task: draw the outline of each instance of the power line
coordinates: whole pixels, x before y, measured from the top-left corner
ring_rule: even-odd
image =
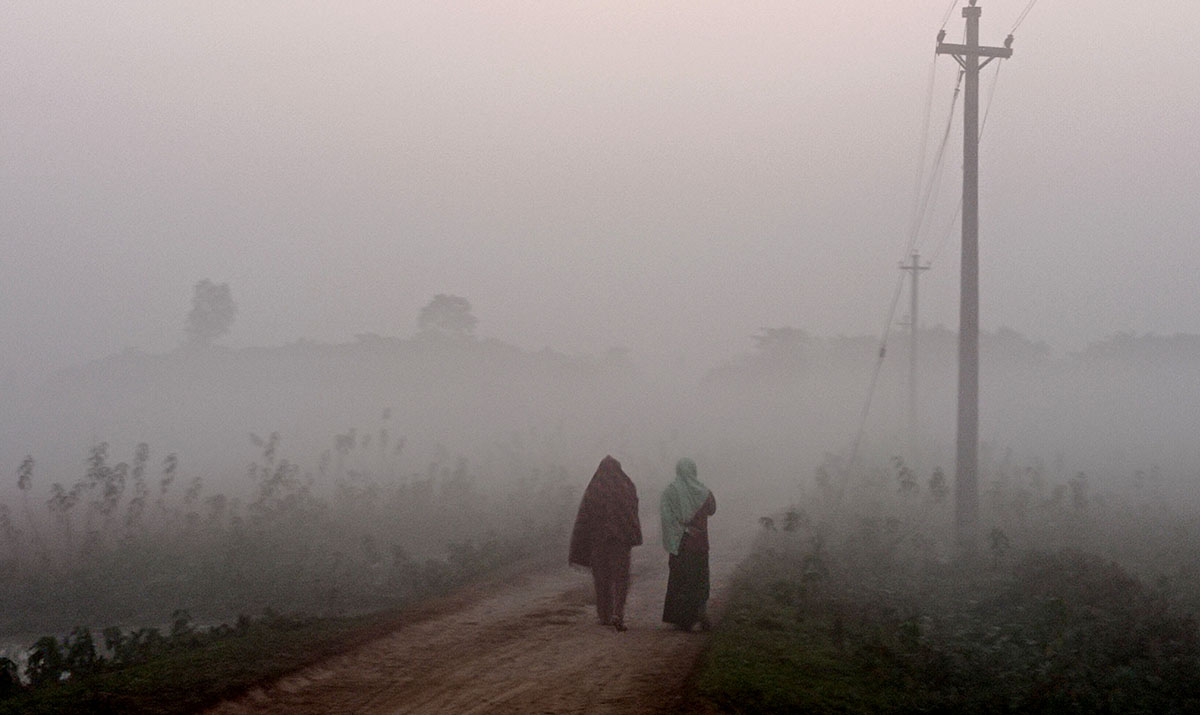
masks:
[[[938,243],[932,256],[929,260],[929,265],[934,265],[953,233],[962,209],[962,201],[960,197],[953,215],[946,229]],[[993,81],[988,96],[979,134],[980,142],[982,140],[992,105],[998,81],[998,76],[1003,63],[997,63],[996,70],[993,76]]]
[[[947,121],[926,190],[918,212],[914,217],[904,255],[910,254],[919,240],[921,228],[924,224],[930,202],[935,191],[940,185],[940,180],[944,164],[945,152],[948,145],[964,75],[961,71],[958,76]]]
[[[923,125],[918,173],[915,212],[906,249],[906,255],[913,250],[919,238],[931,198],[939,186],[945,154],[966,70],[959,73],[945,130],[929,178],[923,198],[919,196],[921,183],[924,176],[928,139],[928,128],[931,112],[933,83],[936,61],[930,80],[926,111]],[[865,431],[871,405],[886,354],[888,338],[904,283],[904,277],[902,273],[897,281],[880,339],[880,345],[860,417],[859,426],[852,445],[849,463],[850,468],[855,464]],[[982,137],[998,81],[999,65],[988,97],[982,123],[976,131],[976,142]],[[941,55],[941,43],[945,36],[945,27],[953,11],[961,0],[953,0],[944,17],[938,40]],[[1018,27],[1038,0],[1032,0],[1018,19]],[[950,228],[961,212],[963,205],[961,199]],[[946,240],[944,236],[935,253],[936,258]],[[973,49],[978,53],[978,44],[976,39]]]
[[[901,273],[895,288],[880,342],[880,346],[869,385],[865,402],[861,413],[859,427],[852,445],[851,453],[847,468],[851,468],[855,465],[860,445],[866,429],[866,424],[884,359],[886,355],[887,340],[901,293],[905,277]]]
[[[923,198],[919,200],[919,207],[914,218],[906,248],[906,255],[913,250],[920,233],[932,194],[939,185],[947,147],[962,85],[963,73],[959,72],[948,119]],[[865,432],[866,424],[886,352],[888,338],[904,283],[904,278],[902,273],[895,288],[881,335],[879,349],[861,414],[859,427],[852,445],[850,461],[850,465],[854,465]],[[922,157],[918,182],[924,174],[924,155]],[[927,151],[926,141],[922,141],[922,156]],[[928,116],[924,136],[928,136]],[[931,83],[930,106],[932,101],[932,81]],[[955,7],[960,0],[955,0]]]
[[[961,213],[962,205],[962,201],[960,197],[953,215],[948,224],[945,232],[937,245],[933,254],[928,263],[932,266],[936,262],[942,251],[947,244],[955,229],[958,225],[958,219]]]
[[[1039,0],[1030,0],[1020,15],[1009,33],[1011,36],[1020,26],[1028,16]]]
[[[943,18],[943,22],[941,24],[940,29],[944,29],[948,23],[951,16],[954,10],[962,0],[952,0],[949,7],[946,12]]]
[[[985,129],[998,83],[998,78],[1000,70],[1004,63],[996,63],[996,67],[991,87],[988,94],[987,102],[981,124],[979,134],[980,141],[981,140]]]
[[[929,130],[932,112],[933,99],[937,65],[937,58],[934,54],[930,67],[930,72],[926,95],[925,111],[923,119],[916,179],[913,194],[913,202],[910,229],[910,240],[918,220],[921,203],[921,194],[924,183],[929,140]]]

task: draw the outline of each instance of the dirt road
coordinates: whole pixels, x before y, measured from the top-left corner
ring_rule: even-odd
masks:
[[[346,654],[332,658],[210,710],[213,714],[282,713],[297,715],[324,713],[634,713],[679,712],[683,684],[705,643],[704,634],[676,632],[659,621],[666,580],[666,560],[659,547],[648,545],[634,549],[633,580],[626,615],[629,631],[622,633],[596,624],[589,573],[560,568],[521,577],[458,609],[405,627]],[[738,553],[727,552],[712,558],[713,597],[709,609],[718,613]]]

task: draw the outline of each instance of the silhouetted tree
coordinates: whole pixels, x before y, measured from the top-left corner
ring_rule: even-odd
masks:
[[[38,528],[36,519],[34,517],[29,501],[29,492],[31,488],[35,461],[31,456],[26,456],[18,468],[18,487],[22,495],[26,519],[33,536],[34,543],[40,548],[44,548]]]
[[[227,283],[215,284],[207,278],[195,284],[191,310],[186,319],[185,330],[188,345],[205,346],[229,332],[237,312],[237,308],[232,298],[230,289]]]
[[[478,320],[472,313],[471,305],[467,299],[459,296],[438,293],[427,305],[422,308],[418,316],[418,331],[424,334],[437,334],[450,337],[465,338],[471,337]]]
[[[18,692],[22,689],[22,685],[19,675],[19,667],[16,662],[6,657],[0,657],[0,699],[8,697]]]
[[[765,355],[780,357],[797,357],[802,356],[804,351],[810,347],[812,341],[809,335],[803,330],[787,326],[776,328],[761,328],[759,334],[753,335],[752,338],[758,351]]]
[[[59,681],[67,669],[63,654],[56,639],[51,636],[46,636],[39,639],[33,646],[30,651],[26,668],[26,673],[31,685],[36,686]]]

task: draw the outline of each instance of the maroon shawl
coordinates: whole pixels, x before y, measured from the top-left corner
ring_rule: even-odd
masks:
[[[610,456],[605,456],[584,492],[572,533],[569,555],[569,563],[587,567],[592,565],[592,551],[596,546],[610,544],[630,548],[643,543],[639,520],[636,487],[623,471],[619,462]]]

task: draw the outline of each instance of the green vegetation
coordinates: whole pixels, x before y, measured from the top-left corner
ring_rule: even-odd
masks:
[[[317,469],[325,494],[319,494],[318,478],[279,456],[279,437],[251,438],[262,454],[248,469],[249,497],[204,496],[202,481],[193,478],[180,496],[171,488],[178,476],[178,460],[168,454],[156,484],[151,482],[149,447],[139,444],[131,463],[110,464],[107,444],[92,448],[84,477],[69,488],[54,483],[42,520],[28,497],[36,475],[32,458],[18,468],[18,485],[25,499],[21,518],[0,503],[0,626],[10,632],[71,632],[66,637],[44,636],[28,647],[26,664],[0,657],[0,712],[182,712],[236,693],[345,648],[410,618],[414,608],[517,562],[539,558],[562,543],[576,497],[560,468],[537,468],[514,458],[512,472],[480,480],[443,448],[422,474],[402,473],[397,465],[405,440],[390,440],[385,426],[376,433],[338,435]],[[263,611],[263,618],[238,617],[234,625],[196,625],[231,620],[233,614]],[[159,624],[164,606],[177,609],[165,625]]]
[[[896,462],[889,481],[874,476],[852,486],[856,499],[829,490],[830,509],[846,515],[837,521],[813,522],[799,509],[763,519],[759,546],[740,568],[726,612],[695,677],[696,691],[709,703],[729,712],[940,713],[1183,713],[1200,711],[1200,634],[1194,612],[1200,590],[1189,561],[1198,542],[1193,519],[1153,499],[1089,498],[1086,478],[1076,473],[1063,488],[1029,500],[1021,510],[1009,509],[1034,476],[1031,472],[993,487],[986,501],[992,527],[974,564],[946,559],[947,514],[936,490],[919,497],[911,470]]]
[[[201,631],[177,619],[175,632],[166,636],[148,628],[125,637],[125,642],[111,647],[112,659],[100,658],[79,645],[80,628],[58,648],[53,638],[43,638],[35,647],[30,662],[39,664],[30,674],[34,687],[10,693],[11,697],[0,701],[0,715],[46,713],[187,713],[212,704],[394,629],[411,616],[408,610],[392,610],[365,616],[338,618],[287,617],[269,613],[257,619],[239,618],[237,624]],[[73,673],[69,679],[57,682],[65,670]]]

